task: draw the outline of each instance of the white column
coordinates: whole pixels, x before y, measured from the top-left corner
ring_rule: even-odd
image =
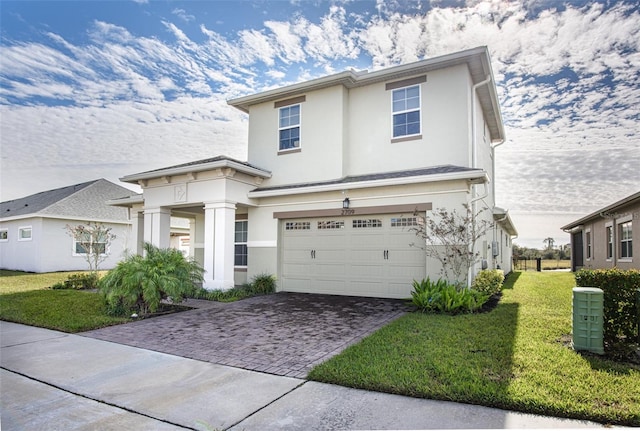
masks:
[[[143,249],[144,237],[144,213],[137,211],[132,212],[131,220],[132,224],[131,229],[131,248],[130,252],[135,254],[142,255],[144,248]]]
[[[144,240],[160,248],[168,248],[170,245],[170,219],[171,209],[161,207],[159,208],[150,208],[144,210]]]
[[[234,203],[227,202],[205,203],[204,256],[204,267],[207,272],[205,274],[204,287],[208,289],[221,289],[225,290],[234,287],[234,252],[235,230],[235,211],[236,207]]]

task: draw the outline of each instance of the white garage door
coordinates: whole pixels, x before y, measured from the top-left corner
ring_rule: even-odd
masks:
[[[417,221],[415,217],[385,214],[376,215],[290,220],[282,220],[283,243],[282,248],[282,269],[280,287],[285,291],[395,298],[409,298],[413,281],[425,278],[425,251],[410,244],[418,242],[414,232],[409,229]]]

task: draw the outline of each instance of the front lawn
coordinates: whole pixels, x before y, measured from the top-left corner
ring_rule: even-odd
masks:
[[[108,316],[102,298],[96,293],[86,291],[70,290],[50,290],[49,287],[68,278],[68,276],[78,272],[65,272],[38,274],[1,270],[0,275],[0,320],[14,322],[72,333],[84,331],[126,322],[131,320],[126,318]]]
[[[352,387],[433,399],[449,400],[538,414],[591,420],[606,423],[640,426],[640,368],[629,364],[621,364],[591,355],[577,353],[568,347],[571,331],[572,287],[576,286],[572,273],[544,273],[526,272],[512,274],[506,282],[501,302],[493,311],[483,314],[450,316],[412,313],[398,319],[332,359],[314,368],[309,374],[309,379]]]

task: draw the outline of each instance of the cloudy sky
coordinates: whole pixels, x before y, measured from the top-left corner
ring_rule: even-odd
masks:
[[[5,1],[0,2],[0,200],[4,201],[42,191],[103,177],[115,182],[124,175],[223,154],[240,159],[246,159],[247,116],[225,104],[228,99],[353,68],[373,70],[487,44],[491,54],[507,136],[507,143],[498,148],[496,185],[499,205],[508,209],[520,233],[517,244],[542,248],[542,240],[550,235],[560,245],[569,239],[558,227],[640,190],[640,7],[635,0],[602,2],[541,0],[323,1]]]

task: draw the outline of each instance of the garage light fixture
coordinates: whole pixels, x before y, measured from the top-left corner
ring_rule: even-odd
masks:
[[[349,198],[345,198],[343,201],[343,209],[349,209],[350,203],[350,202]]]

